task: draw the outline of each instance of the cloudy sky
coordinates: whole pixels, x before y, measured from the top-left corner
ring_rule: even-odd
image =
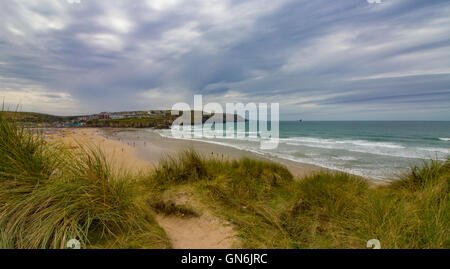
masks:
[[[450,120],[450,0],[384,0],[381,5],[369,0],[247,0],[80,0],[80,4],[75,0],[10,0],[1,2],[0,15],[0,96],[9,105],[20,105],[21,110],[65,115],[127,110],[171,108],[175,102],[193,103],[193,94],[202,94],[206,102],[278,102],[283,119],[336,120]]]

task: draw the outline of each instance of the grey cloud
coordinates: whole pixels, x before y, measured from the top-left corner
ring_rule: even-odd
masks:
[[[65,96],[61,102],[74,102],[71,110],[81,114],[110,110],[143,109],[155,106],[170,108],[173,102],[191,101],[193,94],[204,94],[209,101],[230,102],[280,102],[285,119],[298,118],[300,114],[313,119],[344,119],[359,119],[349,111],[349,105],[360,112],[357,117],[384,119],[389,115],[373,107],[390,107],[389,119],[411,117],[435,119],[450,119],[449,79],[450,67],[450,5],[449,1],[387,0],[381,5],[372,5],[363,0],[329,1],[180,1],[176,5],[151,9],[146,1],[83,1],[78,5],[70,5],[62,1],[43,0],[40,5],[22,1],[9,1],[4,3],[0,15],[3,19],[0,28],[0,94],[14,91],[27,93],[32,89],[43,96]],[[56,98],[52,98],[52,103],[45,109],[57,114],[66,113],[53,103]],[[429,108],[429,112],[416,110],[418,105]],[[173,97],[166,100],[164,94]]]

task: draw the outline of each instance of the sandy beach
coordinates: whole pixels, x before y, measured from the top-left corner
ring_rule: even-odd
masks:
[[[168,138],[160,136],[159,134],[148,129],[89,129],[90,135],[100,136],[107,141],[109,146],[117,145],[117,141],[122,147],[126,147],[126,152],[134,152],[134,157],[153,165],[155,165],[164,157],[176,155],[177,153],[186,149],[193,149],[205,156],[226,159],[237,159],[245,157],[262,160],[273,161],[283,164],[291,171],[293,175],[300,177],[325,169],[320,167],[277,158],[264,156],[251,152],[220,145],[197,141]],[[99,137],[90,139],[99,139]]]
[[[206,157],[212,157],[226,160],[239,159],[245,157],[260,160],[273,161],[281,164],[287,167],[295,177],[301,178],[323,170],[334,171],[329,169],[309,164],[292,161],[271,156],[266,156],[248,151],[206,142],[178,139],[163,137],[154,130],[150,129],[96,128],[84,128],[80,129],[61,129],[47,136],[51,139],[57,139],[72,147],[79,143],[98,146],[105,152],[115,165],[136,171],[152,169],[157,165],[160,160],[169,156],[175,156],[180,152],[187,149],[193,149]],[[372,179],[367,178],[371,184],[378,185],[384,185],[389,183],[389,180]]]
[[[68,148],[77,147],[79,144],[98,147],[107,155],[109,160],[112,162],[114,167],[122,167],[129,170],[143,170],[153,167],[151,166],[155,163],[139,157],[138,156],[136,149],[128,145],[117,140],[109,139],[106,138],[100,129],[92,128],[85,128],[81,129],[65,129],[53,130],[48,134],[46,135],[47,139],[64,143]]]

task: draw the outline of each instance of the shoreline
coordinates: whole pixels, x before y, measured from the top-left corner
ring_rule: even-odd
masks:
[[[71,147],[81,142],[100,147],[117,167],[139,171],[151,169],[155,168],[160,160],[166,157],[175,156],[180,152],[187,149],[192,149],[206,157],[212,157],[225,160],[229,160],[240,159],[245,157],[253,159],[279,163],[287,167],[294,177],[301,178],[314,175],[319,172],[327,171],[333,173],[339,173],[343,171],[335,169],[327,168],[312,164],[299,162],[274,156],[269,156],[231,146],[212,143],[206,141],[174,138],[161,136],[155,129],[107,128],[81,128],[77,129],[55,129],[50,131],[50,134],[45,135],[50,139],[57,139]],[[354,175],[363,179],[373,185],[385,185],[390,184],[393,180],[386,179],[372,178]]]
[[[267,156],[230,146],[223,145],[202,141],[164,137],[159,134],[153,129],[132,129],[110,128],[92,128],[97,134],[106,139],[118,142],[133,149],[136,153],[136,157],[153,165],[157,165],[158,161],[163,158],[168,156],[172,156],[185,149],[192,148],[206,157],[210,156],[231,160],[246,157],[254,159],[276,162],[286,166],[294,176],[299,178],[312,175],[321,171],[341,172],[341,171],[322,167],[317,165],[299,162],[272,156]],[[385,179],[375,179],[364,177],[360,177],[375,185],[383,185],[388,184],[392,181]]]
[[[200,141],[171,138],[161,136],[155,132],[146,132],[144,137],[140,129],[96,129],[100,134],[104,138],[121,142],[125,145],[131,147],[135,150],[137,157],[150,163],[156,165],[161,158],[175,155],[183,150],[191,148],[206,157],[214,157],[225,160],[239,159],[245,157],[260,160],[271,161],[280,163],[286,166],[294,176],[299,177],[308,176],[320,171],[329,170],[315,165],[300,163],[279,158],[264,156],[256,153],[227,146]]]

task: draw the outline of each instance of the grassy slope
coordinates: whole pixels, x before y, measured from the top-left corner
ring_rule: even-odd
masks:
[[[173,121],[175,117],[167,116],[156,116],[154,117],[146,118],[142,117],[128,118],[120,119],[98,120],[93,120],[86,122],[87,126],[94,127],[101,127],[124,128],[150,128],[148,127],[157,128],[168,128]]]
[[[0,112],[1,115],[5,118],[9,120],[14,120],[20,122],[46,123],[59,122],[70,120],[71,120],[77,117],[75,116],[57,116],[46,114],[30,112]]]
[[[179,116],[172,116],[169,110],[163,115],[154,115],[150,117],[136,116],[137,117],[118,119],[100,119],[90,120],[86,122],[86,126],[91,127],[96,127],[100,128],[104,127],[117,128],[154,128],[165,129],[169,128],[173,122]],[[9,121],[15,121],[21,123],[62,123],[68,121],[75,120],[80,116],[57,116],[46,114],[30,112],[22,112],[0,111],[0,114]],[[203,115],[202,121],[205,122],[210,116],[206,115]],[[223,115],[224,120],[229,119],[233,115]],[[191,122],[194,123],[194,112],[191,112]],[[236,120],[242,121],[244,119],[239,116],[235,116]]]
[[[286,168],[277,164],[247,159],[236,161],[227,161],[205,158],[192,151],[187,151],[174,158],[165,159],[151,174],[138,175],[112,168],[103,153],[95,147],[82,146],[77,150],[68,150],[60,145],[46,143],[41,137],[31,135],[13,123],[9,123],[0,116],[0,248],[63,248],[70,238],[80,238],[84,248],[163,248],[170,247],[167,237],[153,218],[156,213],[196,216],[188,207],[181,208],[171,204],[165,204],[159,199],[165,191],[183,188],[195,189],[205,205],[209,206],[217,215],[236,224],[244,248],[365,248],[366,241],[373,238],[380,240],[383,248],[450,248],[450,205],[449,196],[450,162],[431,161],[420,168],[414,168],[411,173],[396,183],[385,187],[373,187],[361,179],[342,173],[331,174],[323,173],[303,179],[294,179]]]
[[[47,144],[41,137],[31,135],[14,123],[9,123],[0,115],[0,248],[65,248],[66,242],[73,238],[79,239],[84,247],[97,247],[106,248],[111,247],[126,248],[130,247],[163,248],[170,246],[164,232],[153,219],[153,212],[140,198],[141,188],[138,179],[124,172],[114,172],[104,154],[94,147],[82,147],[78,150],[69,151],[61,145]]]
[[[409,174],[393,185],[382,187],[372,187],[364,180],[347,174],[339,173],[332,174],[322,173],[299,180],[294,179],[287,169],[279,165],[246,159],[238,161],[222,161],[211,159],[205,159],[194,152],[182,153],[177,159],[169,159],[162,163],[150,180],[157,191],[161,192],[171,188],[194,187],[208,205],[220,216],[234,223],[238,228],[244,248],[365,248],[367,241],[373,238],[380,240],[383,248],[450,248],[450,199],[449,194],[450,162],[429,161],[422,168],[417,167]]]

